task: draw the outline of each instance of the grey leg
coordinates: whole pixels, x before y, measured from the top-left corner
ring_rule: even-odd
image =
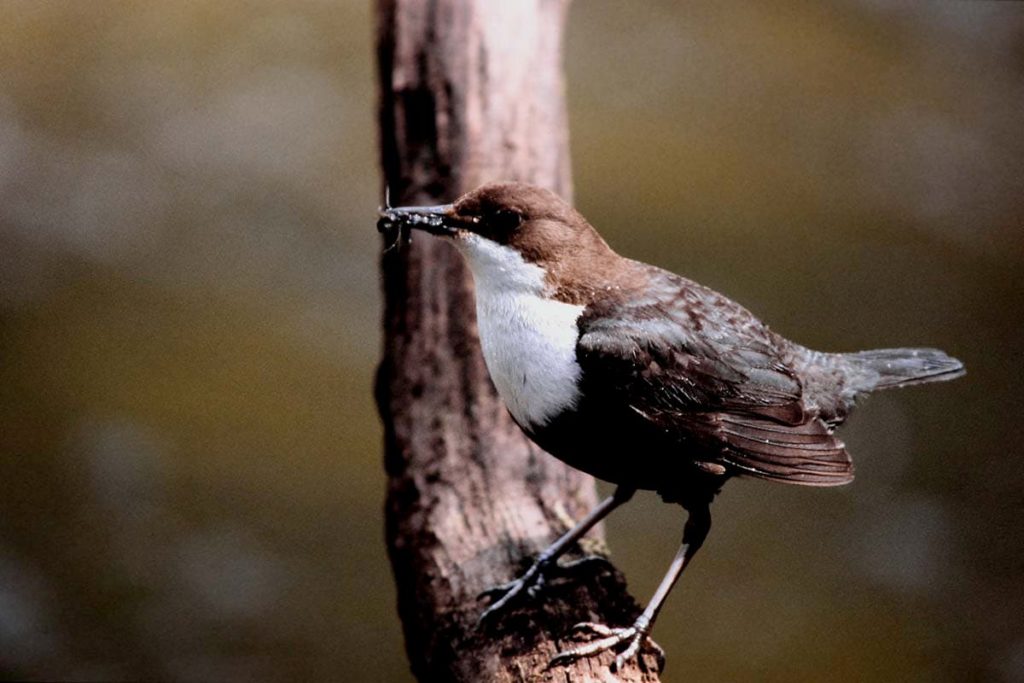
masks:
[[[574,632],[595,634],[599,638],[580,646],[559,653],[550,661],[549,666],[570,662],[581,657],[593,655],[629,643],[616,658],[613,669],[619,669],[630,659],[638,655],[664,602],[687,565],[704,542],[711,525],[710,509],[706,504],[690,511],[684,530],[682,543],[661,583],[644,611],[629,628],[610,628],[601,624],[588,623],[576,624]],[[659,652],[659,648],[651,642]]]
[[[614,493],[596,506],[589,514],[542,552],[532,566],[520,577],[506,584],[489,589],[483,593],[481,597],[497,597],[498,599],[483,612],[480,618],[481,622],[500,611],[514,598],[525,590],[532,596],[543,583],[544,573],[578,540],[615,509],[628,501],[635,492],[634,488],[619,486]]]

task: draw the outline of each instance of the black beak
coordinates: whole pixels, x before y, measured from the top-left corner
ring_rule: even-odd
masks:
[[[379,210],[378,231],[383,232],[398,227],[405,227],[423,230],[436,235],[453,235],[457,232],[456,225],[456,215],[451,204],[431,206],[386,207]]]

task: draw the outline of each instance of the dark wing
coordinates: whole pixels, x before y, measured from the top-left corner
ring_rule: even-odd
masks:
[[[852,464],[841,441],[835,438],[826,424],[804,406],[801,381],[784,360],[778,338],[745,309],[709,289],[660,270],[642,297],[627,297],[603,310],[600,304],[590,305],[581,318],[576,357],[583,370],[584,395],[629,409],[660,431],[678,434],[682,441],[698,445],[701,452],[693,456],[721,464],[734,472],[793,483],[822,486],[837,485],[852,481]]]

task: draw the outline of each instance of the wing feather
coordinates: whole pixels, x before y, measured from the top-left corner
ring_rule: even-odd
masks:
[[[678,434],[682,443],[698,444],[704,452],[691,454],[692,458],[720,463],[737,473],[803,485],[826,486],[845,484],[853,478],[851,461],[842,442],[832,435],[830,427],[804,405],[802,384],[796,372],[786,363],[782,341],[741,306],[695,283],[665,272],[661,279],[670,281],[647,295],[634,307],[620,302],[614,311],[589,306],[579,322],[581,332],[577,347],[577,359],[583,369],[584,395],[622,404],[660,431]]]

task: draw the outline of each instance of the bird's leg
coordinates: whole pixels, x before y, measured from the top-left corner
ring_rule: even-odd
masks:
[[[629,500],[635,492],[634,488],[619,486],[612,495],[597,505],[589,514],[542,552],[533,564],[523,575],[508,583],[488,589],[482,593],[481,597],[497,598],[482,614],[480,619],[481,623],[504,608],[508,603],[525,590],[531,597],[544,585],[545,572],[554,566],[558,558],[594,526],[614,510]],[[569,566],[575,566],[592,558],[585,558]]]
[[[711,524],[710,507],[706,503],[690,510],[684,530],[682,543],[667,572],[647,607],[629,628],[610,628],[601,624],[589,623],[576,624],[572,632],[594,634],[598,638],[577,647],[560,652],[549,662],[549,667],[570,662],[581,657],[589,656],[625,645],[625,649],[617,656],[613,665],[613,670],[618,670],[632,658],[637,656],[646,640],[657,651],[659,662],[663,662],[664,656],[661,650],[648,636],[655,620],[668,595],[687,565],[705,540]],[[638,659],[643,666],[643,658]]]

